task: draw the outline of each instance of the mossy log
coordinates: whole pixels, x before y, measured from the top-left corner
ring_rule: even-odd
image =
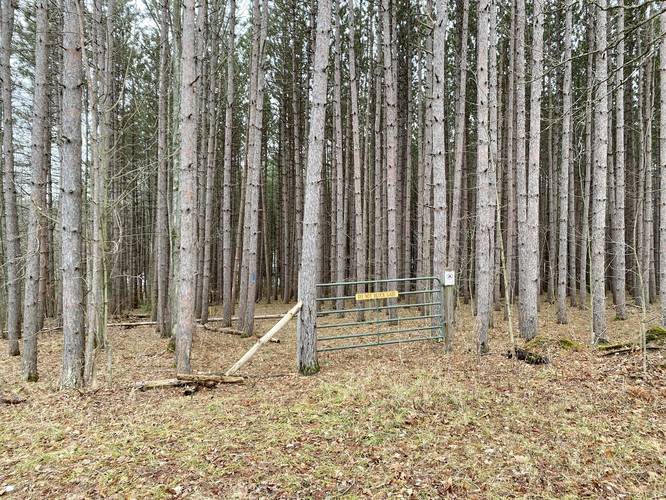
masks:
[[[539,365],[548,364],[550,361],[548,357],[532,352],[526,349],[515,347],[516,358],[519,360],[524,361],[529,364],[535,365]],[[507,357],[510,359],[514,356],[510,350],[507,354]]]
[[[647,330],[645,336],[646,350],[658,350],[664,348],[666,343],[666,329],[655,325]],[[599,345],[598,348],[604,356],[615,354],[625,354],[641,350],[640,342],[625,342],[623,343],[607,344]]]

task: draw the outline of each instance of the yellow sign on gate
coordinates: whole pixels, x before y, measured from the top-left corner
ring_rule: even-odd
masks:
[[[379,299],[385,299],[398,298],[399,294],[398,290],[393,290],[389,291],[385,291],[364,293],[358,293],[354,296],[356,301],[363,301]]]

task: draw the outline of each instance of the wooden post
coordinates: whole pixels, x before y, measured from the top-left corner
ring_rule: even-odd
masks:
[[[284,327],[294,315],[298,313],[302,306],[302,302],[300,300],[288,313],[283,316],[281,320],[277,323],[264,335],[254,344],[252,348],[229,369],[225,372],[225,376],[230,376],[237,372],[240,368],[250,360],[262,346],[270,341],[272,337]]]
[[[446,270],[444,276],[444,282],[442,284],[444,299],[444,311],[443,311],[446,328],[445,339],[445,351],[451,353],[455,334],[455,321],[454,317],[455,313],[455,273],[451,270]]]

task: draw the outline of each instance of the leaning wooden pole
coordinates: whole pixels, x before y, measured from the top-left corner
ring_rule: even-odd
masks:
[[[262,346],[270,341],[272,337],[282,329],[300,310],[302,306],[302,301],[299,301],[292,309],[283,316],[281,320],[277,323],[253,345],[253,347],[249,350],[229,369],[225,372],[225,376],[230,376],[234,374],[252,358]]]

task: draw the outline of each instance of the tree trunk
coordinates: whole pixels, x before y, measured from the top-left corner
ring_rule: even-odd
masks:
[[[204,208],[205,212],[205,218],[203,232],[204,243],[203,254],[203,274],[201,290],[201,321],[203,325],[208,321],[211,275],[212,268],[213,236],[213,214],[215,206],[214,198],[217,149],[217,102],[216,98],[217,76],[217,65],[219,45],[216,33],[220,17],[219,12],[219,3],[213,5],[213,25],[210,30],[211,44],[209,70],[207,115],[209,113],[206,165],[205,200]]]
[[[581,230],[580,257],[579,282],[579,308],[585,308],[587,304],[587,294],[588,284],[587,271],[589,236],[589,215],[591,182],[593,155],[592,126],[592,85],[588,85],[585,113],[585,153],[584,157],[585,165],[585,176],[583,182],[583,200]],[[591,81],[593,77],[594,35],[594,23],[591,13],[589,16],[590,20],[588,28],[588,50],[587,73],[587,81]]]
[[[354,215],[354,243],[356,266],[356,281],[362,281],[366,279],[366,236],[363,223],[363,210],[362,183],[363,165],[361,159],[360,131],[359,126],[358,83],[356,67],[354,6],[353,2],[348,2],[349,36],[349,72],[351,103],[351,120],[353,147]],[[356,288],[358,293],[365,293],[365,285],[360,285]],[[359,310],[357,321],[364,321],[364,312]],[[365,179],[368,184],[368,174]]]
[[[613,217],[613,228],[612,237],[614,244],[613,256],[615,265],[616,315],[617,319],[623,320],[627,318],[626,303],[626,254],[625,231],[625,161],[624,94],[625,90],[624,83],[624,53],[625,49],[624,36],[624,0],[619,0],[617,27],[618,43],[616,51],[616,103],[615,166],[615,213]]]
[[[180,239],[178,287],[178,307],[176,333],[176,364],[178,373],[191,373],[190,358],[194,325],[194,315],[197,262],[196,225],[197,144],[196,81],[197,82],[194,40],[195,32],[195,0],[184,0],[182,30],[180,108],[180,132],[181,136],[180,159]]]
[[[562,157],[559,175],[559,246],[558,269],[557,302],[557,321],[561,324],[568,324],[568,317],[566,301],[568,270],[568,264],[567,253],[568,249],[569,213],[569,184],[571,142],[572,102],[571,88],[572,84],[572,72],[571,49],[573,6],[566,6],[564,42],[565,46],[564,57],[565,64],[563,88],[562,143]]]
[[[61,386],[65,389],[81,387],[83,383],[84,341],[84,300],[83,279],[82,234],[81,131],[82,95],[82,53],[80,24],[77,0],[65,0],[63,16],[64,21],[63,36],[63,75],[62,146],[61,191],[62,261],[62,290],[63,302],[62,315],[64,344]]]
[[[249,336],[253,333],[254,325],[254,313],[257,294],[258,258],[259,242],[258,238],[259,226],[259,187],[261,171],[263,136],[264,90],[265,77],[264,60],[264,45],[267,34],[268,12],[268,2],[264,2],[262,6],[258,51],[258,61],[256,91],[254,130],[254,146],[251,159],[248,152],[248,158],[251,162],[248,174],[246,201],[245,226],[248,231],[246,255],[248,259],[248,279],[246,292],[241,288],[241,294],[246,293],[245,302],[245,312],[242,327],[245,336]]]
[[[489,133],[489,80],[488,75],[490,32],[490,12],[491,6],[489,0],[479,0],[478,6],[477,61],[477,191],[476,258],[476,272],[477,352],[481,354],[489,351],[488,333],[492,311],[491,302],[491,255],[494,260],[494,255],[490,246],[491,227],[491,212],[490,199],[496,195],[490,192],[491,182],[490,178]]]
[[[454,172],[452,198],[452,208],[450,234],[447,262],[450,269],[457,270],[458,266],[459,244],[460,237],[459,233],[461,206],[461,197],[462,191],[461,187],[464,156],[466,95],[467,73],[467,49],[469,6],[469,0],[463,0],[462,7],[462,24],[458,63],[459,68],[458,81],[458,92],[455,111],[455,116]]]
[[[661,183],[659,187],[659,201],[660,205],[659,218],[659,269],[660,273],[659,280],[659,292],[661,296],[661,322],[662,326],[666,327],[666,39],[662,37],[659,47],[660,102],[659,145],[659,154],[661,179]],[[662,13],[659,17],[659,20],[662,32],[666,29],[666,13]]]
[[[319,369],[317,354],[315,323],[316,317],[316,288],[318,264],[317,242],[320,213],[321,182],[324,147],[327,83],[327,68],[329,52],[329,35],[331,19],[331,7],[330,0],[319,0],[317,7],[316,34],[312,88],[312,99],[310,111],[310,122],[305,190],[302,251],[298,290],[299,300],[303,305],[297,322],[297,361],[299,372],[305,375],[316,373]]]
[[[607,125],[607,71],[606,10],[607,4],[606,0],[600,0],[597,5],[596,48],[596,63],[595,79],[597,84],[595,99],[595,123],[594,178],[591,253],[592,312],[593,318],[593,341],[595,343],[607,340],[606,323],[605,296],[605,246],[606,224],[607,167],[608,132]]]
[[[394,43],[391,27],[391,17],[390,0],[382,0],[382,19],[384,78],[386,118],[385,119],[386,141],[386,211],[388,231],[387,236],[388,259],[387,264],[387,279],[392,280],[397,278],[397,217],[396,213],[397,191],[397,161],[398,157],[397,146],[398,133],[397,122],[397,88],[393,66],[393,59]],[[392,318],[397,316],[396,308],[391,308],[388,315]],[[395,283],[389,283],[388,287],[395,288]],[[389,300],[389,304],[393,304],[395,300]]]
[[[335,264],[335,278],[330,281],[342,282],[345,278],[346,248],[346,233],[344,225],[344,194],[345,190],[344,175],[343,147],[341,77],[341,54],[340,15],[338,2],[334,0],[333,5],[334,38],[335,42],[334,67],[333,105],[334,113],[334,146],[333,163],[335,167],[335,204],[337,208],[333,214],[335,226],[335,259],[331,261],[331,268]],[[339,285],[335,295],[344,296],[344,285]],[[344,301],[340,300],[336,302],[336,308],[344,309]]]
[[[45,298],[40,296],[40,277],[41,273],[40,258],[40,234],[44,229],[42,224],[44,220],[42,216],[46,209],[45,204],[46,181],[44,165],[47,159],[47,148],[50,142],[48,123],[48,84],[47,80],[48,64],[48,18],[46,1],[37,1],[35,7],[36,32],[35,49],[35,66],[33,104],[31,166],[31,191],[27,242],[24,307],[23,314],[23,377],[28,381],[38,381],[37,358],[37,337],[40,327],[39,313],[40,309],[39,302]]]
[[[0,62],[2,74],[1,83],[3,126],[3,137],[2,152],[4,161],[3,176],[3,186],[5,217],[5,254],[7,289],[7,323],[9,356],[16,356],[20,355],[19,342],[21,330],[21,304],[20,255],[21,249],[17,205],[17,186],[15,178],[13,133],[12,84],[11,52],[14,24],[14,0],[2,0],[0,7],[1,20],[0,25],[2,29],[0,40]]]
[[[433,209],[433,275],[439,279],[443,286],[446,267],[447,237],[446,149],[445,138],[445,79],[444,70],[446,66],[446,35],[448,20],[447,4],[445,0],[438,0],[436,4],[436,16],[433,34],[433,79],[432,114],[433,118],[432,133],[432,146],[433,150],[432,159]]]
[[[168,212],[169,168],[167,139],[168,135],[168,77],[169,67],[168,63],[169,51],[168,29],[169,15],[169,0],[162,0],[161,5],[160,30],[160,57],[158,103],[158,131],[157,160],[158,164],[157,185],[157,204],[156,227],[157,239],[156,243],[157,277],[157,323],[160,334],[163,338],[171,337],[171,323],[169,315],[169,301],[168,303],[170,262],[169,255],[169,221]]]

